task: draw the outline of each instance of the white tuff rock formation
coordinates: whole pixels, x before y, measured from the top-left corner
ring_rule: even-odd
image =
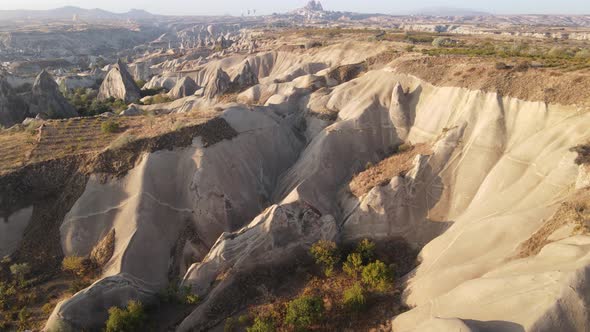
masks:
[[[141,93],[130,73],[129,73],[125,64],[120,61],[118,61],[111,69],[106,76],[100,87],[98,97],[99,100],[105,100],[112,97],[114,98],[123,100],[127,103],[136,101],[141,98]]]

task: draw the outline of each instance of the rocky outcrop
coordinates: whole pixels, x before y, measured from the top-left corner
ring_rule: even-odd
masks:
[[[34,114],[45,114],[50,118],[65,118],[78,116],[78,114],[74,107],[69,103],[61,93],[57,84],[50,75],[50,74],[43,70],[37,77],[33,85],[30,112]]]
[[[184,286],[190,286],[193,291],[202,296],[208,293],[207,300],[203,303],[181,323],[177,331],[204,331],[214,326],[222,319],[236,310],[241,309],[258,295],[261,287],[274,288],[290,273],[288,269],[279,269],[272,271],[272,267],[286,266],[298,257],[305,260],[310,246],[319,240],[334,240],[337,234],[336,220],[330,215],[322,215],[313,207],[304,202],[298,201],[297,194],[293,193],[283,204],[271,206],[244,228],[235,233],[224,233],[217,241],[203,261],[192,266],[189,270],[183,282]],[[214,285],[215,280],[224,273],[229,273],[220,283]],[[247,281],[255,279],[258,283],[252,284]]]
[[[168,94],[169,98],[177,99],[193,95],[199,88],[195,81],[189,77],[182,77],[170,91]]]
[[[218,68],[216,72],[209,81],[205,87],[204,96],[207,98],[211,99],[224,93],[229,90],[231,86],[231,82],[230,78],[226,72],[222,69]]]
[[[44,331],[49,332],[72,332],[86,330],[94,330],[99,331],[103,329],[108,316],[108,309],[112,307],[125,307],[129,300],[137,300],[147,306],[157,303],[157,291],[150,285],[126,273],[122,273],[99,280],[90,287],[77,293],[71,298],[58,303],[46,324]]]
[[[250,62],[246,60],[241,67],[238,74],[234,78],[232,82],[234,89],[238,91],[242,91],[245,89],[258,84],[258,78],[251,67]]]
[[[0,76],[0,125],[4,127],[9,127],[15,124],[20,123],[27,117],[29,107],[25,101],[20,97],[16,93],[8,83],[5,78]]]
[[[214,245],[222,232],[235,232],[267,207],[270,194],[280,176],[294,161],[302,145],[289,127],[268,115],[243,108],[234,108],[223,112],[224,121],[233,132],[232,139],[208,146],[205,137],[195,137],[186,148],[146,153],[124,177],[111,179],[105,183],[98,174],[91,176],[84,192],[66,216],[60,228],[63,251],[68,255],[88,255],[101,243],[101,239],[112,229],[116,232],[115,247],[111,259],[105,264],[103,277],[126,273],[142,281],[152,289],[162,290],[168,285],[171,271],[185,271],[193,262],[202,260],[208,248]],[[54,315],[67,324],[77,324],[77,317],[84,317],[97,310],[103,318],[107,311],[101,306],[92,306],[92,298],[83,300],[91,294],[84,292],[70,299],[75,302],[89,304],[84,310],[74,306],[61,306]],[[222,133],[225,128],[217,128],[214,134]],[[112,167],[113,162],[109,161],[104,167]]]
[[[119,61],[109,71],[100,87],[98,97],[99,100],[105,100],[111,98],[120,99],[128,103],[136,101],[141,98],[141,93],[130,73],[129,73],[125,64]]]

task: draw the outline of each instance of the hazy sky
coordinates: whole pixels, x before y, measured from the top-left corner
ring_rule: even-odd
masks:
[[[239,15],[249,9],[256,9],[257,13],[264,14],[286,11],[303,6],[308,0],[153,0],[12,0],[0,0],[0,9],[47,9],[70,5],[86,8],[100,8],[118,12],[123,12],[133,8],[145,9],[151,12],[161,14],[228,14]],[[430,7],[448,7],[474,9],[503,14],[526,13],[590,14],[590,0],[420,0],[416,1],[398,0],[323,0],[324,9],[332,10],[391,14],[412,12],[414,10]]]

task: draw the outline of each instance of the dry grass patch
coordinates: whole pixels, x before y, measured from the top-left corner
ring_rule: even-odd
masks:
[[[399,152],[383,160],[376,165],[370,166],[364,171],[354,176],[349,185],[349,189],[356,197],[360,197],[367,193],[373,188],[388,182],[394,177],[403,174],[412,168],[414,158],[418,155],[430,155],[432,151],[430,146],[426,144],[418,144],[413,146],[400,146],[402,151]]]
[[[567,225],[573,225],[573,235],[580,234],[586,234],[590,233],[590,189],[585,189],[576,193],[575,197],[561,204],[561,205],[552,217],[548,220],[527,240],[518,247],[517,252],[513,258],[516,259],[529,257],[537,255],[543,247],[551,242],[549,238],[554,232]]]
[[[41,122],[26,126],[19,125],[0,131],[0,175],[6,174],[26,165],[51,160],[64,158],[70,156],[90,154],[97,154],[109,147],[118,147],[123,142],[130,142],[129,138],[137,139],[155,137],[167,133],[176,131],[187,126],[200,124],[212,119],[216,114],[200,112],[193,112],[184,114],[152,115],[129,117],[105,118],[101,116],[44,121],[43,126],[40,130]],[[113,129],[112,123],[117,123],[117,129]]]

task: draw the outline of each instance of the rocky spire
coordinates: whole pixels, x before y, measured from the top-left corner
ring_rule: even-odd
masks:
[[[169,97],[176,99],[188,96],[193,95],[198,88],[199,88],[195,81],[189,77],[183,77],[178,81],[174,87],[168,94]]]
[[[323,11],[323,7],[320,1],[310,0],[304,8],[310,11]]]
[[[65,118],[78,116],[78,114],[74,107],[69,103],[59,90],[59,87],[55,81],[47,71],[43,70],[36,78],[32,88],[32,94],[30,112],[34,114],[45,114],[50,118]]]
[[[224,69],[218,68],[215,74],[208,82],[205,88],[204,96],[207,98],[213,98],[226,92],[230,88],[231,82],[230,78],[227,73],[222,70]]]
[[[129,72],[126,65],[119,60],[108,73],[100,87],[98,97],[99,100],[104,100],[112,97],[114,98],[123,100],[128,103],[136,101],[141,98],[141,93],[133,78]]]
[[[244,89],[252,86],[258,84],[258,77],[254,72],[248,60],[243,63],[241,70],[237,76],[233,80],[232,84],[240,91]]]

